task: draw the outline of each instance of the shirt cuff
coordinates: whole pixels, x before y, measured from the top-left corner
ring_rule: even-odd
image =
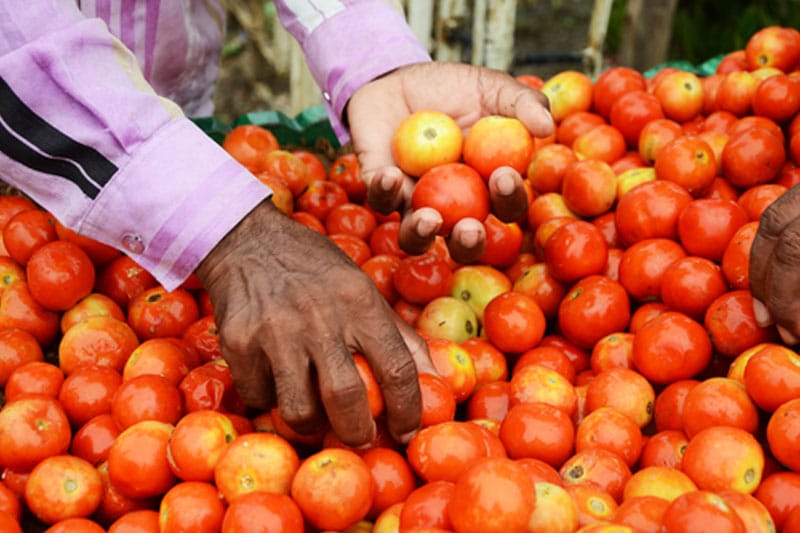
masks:
[[[349,135],[342,121],[344,108],[355,91],[363,85],[399,67],[411,64],[431,61],[430,55],[415,36],[405,19],[403,13],[382,2],[359,3],[341,11],[325,21],[301,43],[311,72],[321,89],[334,131],[342,144],[349,142]]]
[[[112,180],[102,191],[77,230],[122,250],[155,277],[169,291],[180,285],[224,236],[261,201],[270,196],[271,190],[231,157],[188,119],[181,118],[170,122],[139,146],[128,163],[116,173]]]

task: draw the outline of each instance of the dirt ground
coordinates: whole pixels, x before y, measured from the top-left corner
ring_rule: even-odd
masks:
[[[268,47],[271,12],[264,8],[264,0],[243,0],[228,9],[227,47],[221,65],[221,73],[215,99],[217,116],[225,121],[230,122],[240,115],[252,111],[269,109],[288,113],[290,87],[286,76],[279,76],[270,61]],[[593,0],[518,0],[517,27],[515,33],[515,60],[511,70],[513,74],[531,73],[546,77],[567,69],[582,70],[580,53],[588,42],[588,30]]]

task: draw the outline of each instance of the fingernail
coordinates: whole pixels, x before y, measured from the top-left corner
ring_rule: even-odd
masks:
[[[765,327],[772,324],[773,322],[772,318],[767,308],[759,299],[752,298],[753,306],[754,317],[757,323],[761,327]]]
[[[777,330],[781,338],[785,344],[790,345],[796,345],[799,341],[797,337],[788,330],[783,327],[779,325],[777,326]]]
[[[543,107],[541,107],[541,111],[544,120],[549,122],[553,122],[553,119],[551,114],[547,108]]]
[[[416,430],[404,434],[400,436],[398,440],[402,444],[408,444],[417,432]]]
[[[459,240],[461,244],[468,248],[473,248],[478,244],[480,235],[478,231],[467,230],[459,235]]]
[[[506,173],[500,173],[496,178],[496,184],[497,190],[500,194],[504,196],[508,196],[512,195],[515,190],[515,181],[512,176]]]
[[[438,225],[436,221],[426,218],[421,218],[418,222],[416,226],[417,234],[423,237],[426,237],[434,233],[437,229]]]
[[[384,173],[381,178],[380,184],[382,189],[387,192],[391,191],[394,187],[396,181],[389,173]]]

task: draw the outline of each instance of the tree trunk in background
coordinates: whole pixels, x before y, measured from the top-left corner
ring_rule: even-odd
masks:
[[[623,23],[622,40],[619,53],[619,64],[633,68],[640,71],[645,71],[666,61],[668,57],[668,53],[672,34],[672,24],[678,1],[674,0],[628,0],[625,16]]]

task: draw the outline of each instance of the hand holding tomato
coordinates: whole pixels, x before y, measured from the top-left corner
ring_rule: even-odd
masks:
[[[800,185],[790,189],[770,205],[761,216],[759,227],[751,248],[749,269],[750,287],[754,300],[754,311],[757,322],[762,326],[775,322],[784,342],[793,345],[800,342],[800,301],[795,297],[800,286],[800,233]]]
[[[196,272],[212,300],[223,355],[230,365],[233,378],[242,399],[253,407],[270,408],[275,402],[283,419],[298,433],[311,433],[321,428],[327,418],[340,440],[352,446],[371,442],[376,432],[365,389],[351,354],[357,352],[365,355],[381,387],[390,431],[395,438],[406,440],[409,433],[419,428],[421,420],[421,403],[417,372],[435,372],[423,340],[405,323],[394,315],[372,281],[328,239],[283,215],[269,202],[261,203],[213,249]]]
[[[387,213],[397,209],[407,210],[401,224],[399,244],[407,253],[420,254],[432,244],[443,223],[442,214],[431,208],[411,209],[411,198],[415,183],[414,179],[402,172],[393,158],[391,140],[395,131],[404,119],[417,111],[436,110],[453,118],[463,131],[469,129],[481,118],[492,115],[517,118],[535,137],[545,137],[553,133],[554,125],[545,96],[504,72],[464,64],[434,62],[410,65],[396,70],[361,87],[351,98],[347,111],[353,145],[361,163],[362,177],[367,185],[369,202],[378,212]],[[517,219],[524,214],[528,200],[520,173],[512,167],[501,167],[487,177],[492,211],[499,219],[509,222]],[[471,262],[477,259],[485,246],[486,234],[480,220],[466,218],[454,226],[449,235],[448,244],[452,257],[459,262]]]

